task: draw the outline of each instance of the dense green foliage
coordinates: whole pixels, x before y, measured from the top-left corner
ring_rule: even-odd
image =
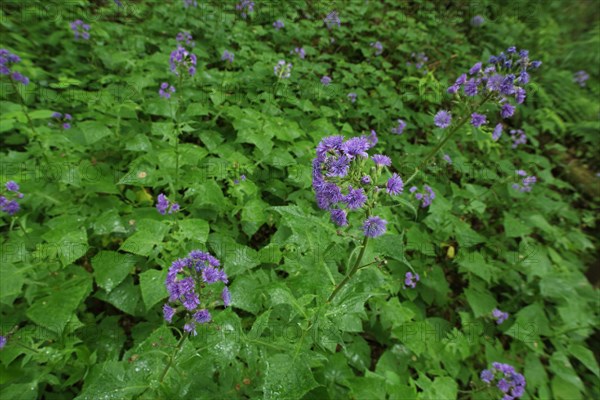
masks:
[[[1,214],[0,334],[9,339],[0,353],[0,395],[1,399],[221,399],[226,398],[501,399],[500,391],[481,382],[480,372],[496,361],[512,364],[528,380],[524,399],[587,399],[600,397],[598,292],[590,282],[600,278],[587,270],[598,267],[598,235],[600,119],[600,30],[598,5],[593,1],[477,1],[314,1],[256,2],[253,14],[242,19],[233,2],[202,2],[186,9],[181,1],[87,1],[2,2],[0,47],[22,57],[15,68],[30,79],[29,85],[14,84],[8,76],[0,75],[1,184],[14,179],[24,194],[18,214]],[[364,254],[365,264],[330,304],[326,300],[348,271],[361,241],[360,221],[351,219],[350,229],[338,229],[316,205],[311,182],[311,165],[319,139],[331,135],[360,136],[374,129],[380,138],[375,152],[390,155],[395,171],[406,178],[445,133],[432,124],[436,111],[455,107],[446,89],[465,70],[514,44],[544,63],[532,76],[527,99],[507,125],[525,131],[529,142],[514,149],[507,131],[498,142],[490,138],[495,120],[479,129],[465,124],[413,183],[432,186],[437,195],[431,206],[423,209],[406,189],[397,207],[383,207],[381,215],[388,221],[387,234],[371,241]],[[198,335],[179,341],[183,323],[166,324],[161,309],[167,298],[164,281],[171,262],[194,249],[205,249],[219,258],[230,279],[232,307],[215,309],[212,322],[198,328]],[[178,79],[169,69],[169,54],[177,47],[176,34],[185,30],[193,35],[198,62],[195,77]],[[531,193],[513,190],[516,169],[523,169],[539,178]],[[154,205],[160,192],[182,205],[179,213],[160,215]],[[69,24],[79,18],[90,24],[90,40],[75,40]],[[272,68],[281,59],[294,63],[290,78],[278,80]],[[405,273],[413,268],[422,277],[415,289],[403,289]],[[342,25],[328,31],[322,20],[331,10],[338,10]],[[71,129],[63,129],[51,116],[55,112],[72,114]],[[177,87],[170,101],[157,95],[162,81]],[[496,307],[511,315],[498,326],[490,314]],[[583,88],[572,80],[579,69],[591,75]],[[402,135],[389,133],[400,117],[408,124]],[[416,69],[413,53],[427,54],[426,67]],[[220,60],[224,49],[235,53],[233,64]],[[477,13],[486,19],[478,28],[470,21]],[[370,44],[377,40],[384,46],[380,56]],[[303,46],[306,59],[289,53]],[[271,25],[279,18],[286,26],[278,31]],[[331,86],[319,82],[323,75],[332,77]],[[346,95],[358,94],[353,104]]]

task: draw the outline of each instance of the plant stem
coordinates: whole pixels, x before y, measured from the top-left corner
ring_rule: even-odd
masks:
[[[179,341],[176,348],[171,355],[168,363],[165,368],[161,374],[159,381],[162,384],[165,378],[167,373],[171,367],[175,358],[175,357],[180,350],[185,340],[189,335],[189,332],[184,333]]]
[[[353,267],[348,274],[336,287],[328,299],[328,302],[331,302],[344,285],[347,283],[358,270],[366,249],[368,242],[369,237],[365,236],[361,245],[361,249],[357,259]]]

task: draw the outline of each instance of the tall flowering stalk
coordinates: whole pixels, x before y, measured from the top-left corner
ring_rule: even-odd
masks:
[[[376,205],[386,198],[379,199],[380,196],[391,197],[399,195],[404,191],[404,184],[401,177],[395,173],[391,174],[385,168],[391,166],[391,159],[384,155],[377,154],[369,156],[368,151],[379,141],[374,130],[369,136],[356,137],[345,140],[343,136],[335,136],[325,137],[316,148],[316,156],[313,162],[312,183],[315,193],[318,207],[329,212],[333,223],[341,227],[348,226],[348,213],[356,213],[362,215],[363,219],[361,228],[364,236],[357,259],[347,275],[336,287],[330,296],[328,301],[332,301],[341,289],[360,268],[369,239],[379,237],[386,232],[387,221],[378,216],[373,214]]]
[[[428,162],[462,126],[469,122],[476,128],[488,123],[488,116],[477,113],[485,103],[494,103],[498,106],[500,116],[504,119],[512,117],[517,107],[525,101],[526,95],[525,85],[530,82],[529,70],[541,67],[541,61],[531,61],[527,50],[518,50],[513,46],[496,56],[491,56],[486,66],[481,62],[476,63],[468,72],[459,76],[454,83],[446,90],[463,106],[462,115],[454,120],[451,112],[446,110],[439,111],[434,118],[434,124],[441,129],[449,128],[448,133],[418,165],[413,174],[408,178],[407,183],[413,180],[419,172]],[[501,125],[496,127],[493,137],[497,138],[501,132]]]

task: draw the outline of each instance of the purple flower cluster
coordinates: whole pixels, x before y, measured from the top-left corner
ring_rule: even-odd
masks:
[[[3,195],[0,195],[0,209],[5,212],[9,215],[14,215],[20,210],[20,206],[17,199],[22,199],[24,196],[24,194],[19,192],[20,188],[16,182],[12,181],[8,181],[5,185],[5,189],[10,193],[7,193],[7,197]]]
[[[357,95],[356,93],[352,92],[347,95],[347,96],[349,100],[353,103],[356,101]]]
[[[70,27],[74,34],[74,37],[77,41],[80,37],[84,39],[84,40],[88,40],[90,38],[89,29],[90,31],[90,26],[82,21],[83,20],[78,19],[71,23]]]
[[[451,113],[445,110],[440,110],[434,117],[434,124],[438,127],[444,129],[451,125],[452,119]]]
[[[333,136],[325,137],[318,145],[316,149],[316,157],[313,161],[313,179],[312,183],[315,193],[318,207],[329,211],[332,222],[339,226],[344,226],[348,224],[347,216],[348,210],[359,210],[366,208],[371,192],[376,196],[382,188],[371,184],[376,181],[384,166],[391,166],[391,161],[389,157],[382,155],[375,155],[371,158],[377,167],[375,171],[375,178],[362,171],[369,157],[367,151],[373,147],[378,141],[376,133],[372,130],[369,136],[356,137],[345,140],[343,136]],[[363,233],[369,237],[376,237],[385,233],[387,221],[377,216],[370,216],[363,222]],[[393,197],[403,192],[404,186],[402,179],[398,174],[394,173],[386,182],[386,192]]]
[[[240,183],[240,181],[246,181],[247,178],[246,177],[244,174],[242,174],[239,179],[235,179],[234,181],[234,185],[235,183],[236,185]]]
[[[397,122],[398,123],[397,127],[392,128],[391,131],[392,133],[400,135],[401,134],[402,134],[406,126],[406,122],[401,119],[398,119]]]
[[[337,12],[338,11],[332,11],[323,19],[324,23],[327,27],[327,28],[331,30],[332,28],[336,26],[339,28],[341,25],[341,21]]]
[[[516,130],[510,130],[510,134],[513,141],[512,148],[514,149],[518,147],[519,145],[526,144],[527,142],[527,137],[524,132],[523,130],[518,129]]]
[[[288,63],[287,64],[285,60],[279,60],[277,64],[274,67],[274,74],[280,79],[286,79],[290,78],[291,74],[292,67],[292,63]]]
[[[383,45],[378,41],[374,42],[371,42],[370,45],[372,47],[376,50],[375,53],[375,55],[379,56],[380,55],[383,53]]]
[[[168,99],[171,97],[171,93],[173,93],[176,91],[174,86],[173,86],[166,82],[164,82],[160,85],[159,92],[159,96]]]
[[[415,192],[419,189],[415,186],[414,186],[409,189],[410,193],[414,193],[415,199],[422,201],[421,207],[425,208],[431,205],[432,202],[435,197],[435,193],[431,187],[427,185],[424,185],[424,190],[425,191],[416,193]]]
[[[516,183],[512,184],[513,189],[518,190],[521,192],[529,192],[531,191],[533,186],[537,181],[537,180],[536,176],[530,176],[523,170],[517,170],[516,173],[518,176],[525,177],[521,180],[522,184]]]
[[[196,55],[190,52],[180,45],[179,44],[177,49],[171,52],[169,61],[170,65],[170,69],[175,75],[179,76],[179,71],[183,70],[188,72],[190,76],[193,76],[196,72],[197,59]]]
[[[505,395],[502,400],[511,400],[519,398],[525,393],[526,381],[523,375],[515,371],[514,367],[508,364],[494,362],[491,369],[482,370],[480,377],[483,382],[490,384],[496,379],[498,380],[496,387],[502,391]]]
[[[5,49],[0,49],[0,75],[9,75],[13,80],[21,83],[24,85],[29,85],[29,79],[20,73],[16,71],[11,71],[12,64],[20,63],[21,58]]]
[[[476,113],[472,113],[471,116],[471,124],[475,127],[479,127],[482,125],[486,124],[487,122],[486,116],[481,114]]]
[[[409,66],[414,65],[419,70],[424,67],[425,67],[422,72],[426,74],[427,67],[426,69],[426,64],[429,60],[428,56],[421,52],[420,53],[416,53],[412,52],[411,55],[412,61],[409,61],[406,63],[408,67]]]
[[[179,43],[180,42],[185,42],[185,46],[186,45],[190,47],[195,47],[195,43],[192,36],[189,32],[179,32],[176,37],[176,41]]]
[[[167,209],[169,214],[180,211],[180,207],[178,203],[172,202],[163,194],[162,193],[158,195],[157,199],[156,208],[160,214],[164,215],[167,213]]]
[[[485,21],[485,20],[482,16],[478,15],[475,15],[471,20],[471,25],[477,27],[481,26]]]
[[[63,116],[63,114],[58,112],[54,112],[52,115],[52,118],[57,119],[60,124],[61,124],[62,128],[66,130],[71,128],[71,123],[67,121],[72,121],[72,116],[66,112]],[[48,124],[51,125],[53,124]]]
[[[249,14],[253,12],[254,8],[254,2],[250,0],[241,0],[236,6],[236,10],[238,10],[243,19],[246,19]]]
[[[328,86],[331,82],[332,81],[331,77],[330,77],[326,75],[321,78],[321,82],[324,86]]]
[[[229,63],[233,63],[234,59],[234,53],[227,51],[229,50],[224,50],[224,51],[221,58],[222,61],[228,61]]]
[[[201,299],[201,289],[207,285],[211,285],[220,281],[227,285],[228,281],[226,273],[221,269],[219,260],[210,254],[199,250],[193,250],[184,258],[175,260],[169,269],[165,283],[169,296],[169,300],[163,307],[164,319],[170,323],[177,311],[183,309],[187,311],[188,318],[183,330],[195,335],[196,324],[208,323],[212,318],[210,312],[205,308],[200,309]],[[231,296],[228,288],[226,285],[221,292],[221,298],[225,307],[230,306]]]
[[[576,72],[574,76],[573,81],[580,85],[581,87],[585,87],[586,86],[586,82],[589,78],[589,74],[583,70],[579,70],[581,71]]]
[[[409,271],[405,274],[404,289],[408,287],[414,289],[416,286],[416,282],[420,281],[420,277],[418,273],[413,273]]]
[[[484,67],[482,62],[476,63],[468,72],[458,77],[453,85],[448,88],[447,92],[451,94],[457,94],[462,86],[465,96],[472,97],[481,94],[484,98],[493,100],[501,105],[501,118],[508,118],[513,115],[516,107],[508,101],[513,98],[516,104],[522,104],[526,96],[526,90],[522,87],[530,81],[528,70],[530,68],[537,69],[541,65],[541,61],[530,61],[528,50],[518,50],[513,46],[496,56],[491,56],[488,65]],[[480,117],[472,119],[472,124],[476,126],[485,120]]]
[[[284,22],[280,20],[276,20],[273,24],[273,27],[277,30],[279,30],[285,27]]]
[[[509,314],[500,310],[496,308],[492,312],[492,317],[497,321],[495,322],[499,325],[503,323],[509,316]]]
[[[294,50],[290,51],[290,54],[294,54],[294,53],[298,55],[301,59],[304,59],[305,57],[305,50],[301,47],[296,47]]]

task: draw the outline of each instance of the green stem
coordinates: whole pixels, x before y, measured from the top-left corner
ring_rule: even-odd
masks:
[[[365,236],[361,245],[361,249],[358,257],[353,267],[348,274],[336,287],[328,299],[328,302],[331,302],[344,285],[351,279],[358,270],[366,249],[368,242],[369,237]]]
[[[187,333],[183,334],[175,349],[171,355],[168,363],[163,371],[158,381],[162,384],[166,376],[166,375],[171,367],[175,358],[175,357],[180,350],[183,344],[185,339],[189,336],[189,332],[185,332]]]

